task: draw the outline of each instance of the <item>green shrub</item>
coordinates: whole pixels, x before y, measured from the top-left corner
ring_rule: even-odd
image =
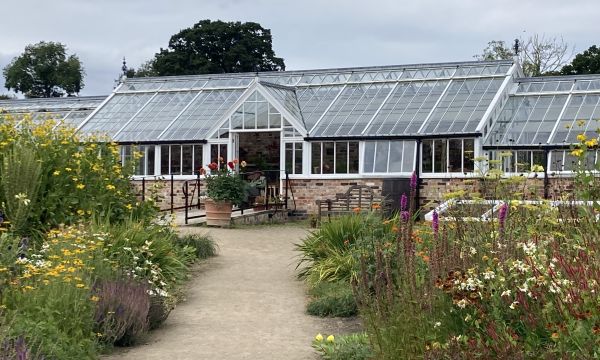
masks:
[[[309,291],[312,298],[307,306],[307,312],[312,315],[323,317],[331,316],[332,317],[348,317],[357,315],[357,306],[351,286],[348,282],[321,282]]]
[[[4,203],[5,210],[5,214],[11,221],[11,230],[16,233],[22,234],[27,233],[28,226],[31,222],[32,216],[35,212],[38,199],[38,192],[40,183],[41,169],[40,162],[37,161],[36,154],[31,145],[24,143],[16,143],[7,153],[2,156],[2,162],[0,165],[0,203]]]
[[[392,232],[393,225],[392,221],[382,221],[381,217],[373,213],[344,216],[322,224],[321,228],[314,231],[301,243],[295,245],[295,250],[300,252],[300,259],[297,265],[298,277],[306,280],[309,284],[314,285],[324,281],[349,281],[357,275],[357,261],[353,251],[357,245],[357,241],[366,241],[365,239],[388,237]]]
[[[189,247],[193,249],[197,259],[206,259],[217,255],[217,245],[214,241],[209,235],[191,234],[175,237],[176,243],[179,247]]]
[[[371,349],[366,333],[357,333],[355,334],[343,335],[335,337],[331,336],[326,337],[326,338],[319,334],[314,340],[312,345],[319,353],[323,359],[330,360],[363,360],[372,359],[374,355]]]

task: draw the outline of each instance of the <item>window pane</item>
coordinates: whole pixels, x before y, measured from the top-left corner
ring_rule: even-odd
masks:
[[[375,142],[365,142],[364,145],[364,157],[363,172],[367,173],[371,173],[373,172],[374,164]]]
[[[161,173],[162,175],[166,175],[170,174],[169,165],[169,156],[170,146],[168,145],[162,145],[161,148]]]
[[[330,174],[334,173],[334,156],[335,158],[334,149],[334,143],[332,142],[324,142],[323,145],[323,166],[322,164],[323,170],[323,174]]]
[[[562,171],[563,155],[564,153],[561,151],[553,151],[551,154],[551,166],[550,170],[553,171]]]
[[[389,172],[402,172],[402,165],[403,149],[404,141],[391,141],[390,144],[389,167]],[[404,154],[404,156],[412,156],[412,154]]]
[[[449,161],[448,172],[462,172],[462,139],[450,139],[449,142]]]
[[[193,145],[183,145],[182,148],[182,174],[187,175],[192,175],[193,173],[193,159],[192,155],[193,149]]]
[[[415,154],[416,142],[412,141],[405,141],[403,149],[403,157],[402,172],[413,172],[415,169]]]
[[[218,163],[219,161],[219,145],[217,144],[211,144],[210,148],[211,150],[211,154],[210,159],[211,163]]]
[[[267,128],[268,126],[268,103],[266,102],[261,102],[257,103],[257,128],[262,129]]]
[[[155,175],[155,146],[152,145],[147,147],[147,157],[146,155],[147,163],[146,174],[149,175]]]
[[[348,143],[344,142],[335,142],[336,163],[336,167],[335,172],[339,174],[343,174],[347,173],[348,167]]]
[[[194,170],[197,171],[204,165],[203,162],[203,146],[201,145],[194,145]]]
[[[422,171],[425,173],[429,173],[433,172],[433,140],[424,140],[422,143]]]
[[[321,172],[321,143],[312,143],[312,152],[311,161],[312,173],[315,174],[320,174]]]
[[[227,144],[219,144],[219,157],[222,158],[224,162],[226,162],[228,161],[227,154]]]
[[[387,172],[388,154],[389,150],[389,141],[378,141],[376,147],[375,170],[375,172],[383,173]]]
[[[247,129],[255,129],[256,125],[256,103],[252,102],[247,102],[243,104],[244,118],[244,128]]]
[[[447,172],[447,140],[434,140],[434,162],[435,160],[434,169],[434,173],[440,173]]]
[[[532,151],[532,161],[533,165],[542,166],[545,170],[547,165],[545,159],[544,152],[540,151]]]
[[[171,173],[177,175],[181,174],[181,146],[177,145],[172,145],[171,148],[171,162],[170,160],[171,168]]]
[[[293,155],[294,157],[293,143],[286,143],[285,146],[285,170],[289,173],[293,173]]]
[[[358,173],[359,171],[359,143],[357,142],[349,142],[349,173]]]
[[[464,153],[464,167],[463,171],[466,172],[473,172],[474,170],[474,140],[472,139],[465,139],[464,141],[463,139]]]
[[[303,151],[303,144],[301,143],[296,143],[294,144],[295,148],[295,164],[294,173],[297,174],[302,174],[303,172],[303,163],[302,159]]]
[[[529,171],[531,168],[531,152],[529,151],[517,151],[517,158],[516,171],[518,172],[522,172]]]
[[[145,146],[132,146],[133,152],[134,150],[137,156],[141,155],[141,156],[136,162],[136,166],[134,174],[137,175],[145,175],[145,163],[146,159],[145,152]],[[133,158],[135,159],[135,155]]]

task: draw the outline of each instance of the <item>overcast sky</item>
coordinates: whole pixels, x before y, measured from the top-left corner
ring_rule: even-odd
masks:
[[[167,0],[32,0],[12,1],[4,0],[2,6],[2,30],[0,34],[0,67],[4,68],[12,58],[21,53],[27,44],[43,41],[60,41],[80,57],[86,70],[85,87],[80,95],[100,95],[109,93],[120,70],[122,57],[126,56],[129,67],[136,67],[153,56],[161,47],[166,47],[170,36],[202,19],[233,21],[255,21],[272,31],[274,49],[277,55],[284,58],[288,70],[335,67],[342,67],[473,60],[473,55],[480,52],[491,39],[510,41],[516,37],[524,37],[536,33],[552,36],[561,36],[579,52],[600,41],[595,35],[600,34],[600,2],[596,0],[513,0],[494,1],[478,0],[370,0],[366,1],[346,0]],[[1,93],[5,92],[3,80],[0,76]]]

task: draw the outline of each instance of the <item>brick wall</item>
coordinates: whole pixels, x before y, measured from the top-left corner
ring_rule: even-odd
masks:
[[[381,178],[367,179],[295,179],[289,181],[292,187],[297,209],[312,214],[316,213],[317,209],[315,201],[319,199],[333,199],[338,194],[345,193],[350,185],[367,185],[374,189],[375,194],[381,194],[383,182]],[[464,190],[469,194],[478,193],[487,198],[495,198],[493,182],[488,181],[484,182],[480,179],[421,179],[419,188],[420,194],[420,205],[429,210],[442,202],[446,193]],[[528,179],[523,183],[511,185],[507,190],[517,194],[518,198],[535,199],[543,198],[544,192],[544,186],[543,179]],[[154,191],[158,196],[160,209],[170,209],[171,197],[171,187],[169,179],[159,181],[146,181],[146,198]],[[548,194],[550,199],[559,199],[566,194],[571,193],[573,189],[573,180],[568,178],[549,178]],[[175,180],[173,185],[174,201],[174,207],[183,207],[185,202],[182,187],[185,181],[181,180]],[[141,200],[142,181],[131,181]],[[290,207],[294,206],[290,203]]]
[[[169,179],[164,180],[147,180],[145,183],[145,197],[149,198],[153,196],[152,193],[158,200],[157,204],[161,209],[169,209],[171,205],[171,183]],[[173,204],[175,208],[185,206],[185,199],[183,189],[184,183],[187,181],[181,180],[173,180]],[[133,180],[132,183],[140,201],[142,197],[142,181],[138,180]],[[192,190],[192,185],[193,181],[189,181],[189,189]],[[194,193],[194,201],[197,201],[197,193]],[[205,190],[201,188],[201,192]]]
[[[383,179],[347,179],[343,180],[337,179],[300,179],[296,180],[290,180],[290,185],[292,186],[297,210],[305,210],[310,214],[317,214],[317,209],[315,201],[319,199],[334,199],[336,195],[344,193],[348,190],[349,186],[356,185],[363,185],[370,186],[376,194],[380,195],[383,183]],[[289,206],[294,207],[291,203]]]
[[[541,199],[544,197],[544,178],[528,178],[518,182],[510,183],[497,186],[494,180],[468,179],[421,179],[419,188],[420,192],[420,204],[429,210],[433,209],[435,206],[444,201],[444,194],[464,190],[468,194],[472,194],[476,193],[485,198],[490,199],[495,199],[502,196],[497,193],[504,194],[509,193],[514,194],[514,199],[530,199],[528,200]],[[557,200],[573,191],[573,182],[571,178],[550,178],[548,182],[548,198]]]

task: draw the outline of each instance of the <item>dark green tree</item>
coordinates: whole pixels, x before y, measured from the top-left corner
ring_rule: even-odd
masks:
[[[33,45],[28,45],[20,56],[14,58],[2,71],[5,78],[5,87],[16,92],[21,92],[27,97],[58,97],[66,95],[70,96],[79,93],[84,85],[83,78],[85,73],[79,58],[75,55],[67,56],[65,44],[53,42],[40,42]]]
[[[0,94],[0,100],[9,100],[14,99],[14,97],[10,95],[6,94]]]
[[[600,74],[600,49],[595,44],[582,53],[576,55],[571,63],[563,67],[560,72],[565,75],[590,74]]]
[[[260,24],[252,22],[230,22],[202,20],[190,28],[185,29],[172,36],[169,42],[168,48],[160,50],[151,62],[151,74],[164,75],[185,75],[215,73],[247,72],[260,71],[276,71],[285,69],[284,59],[276,57],[272,47],[272,37],[269,29],[264,29]]]

